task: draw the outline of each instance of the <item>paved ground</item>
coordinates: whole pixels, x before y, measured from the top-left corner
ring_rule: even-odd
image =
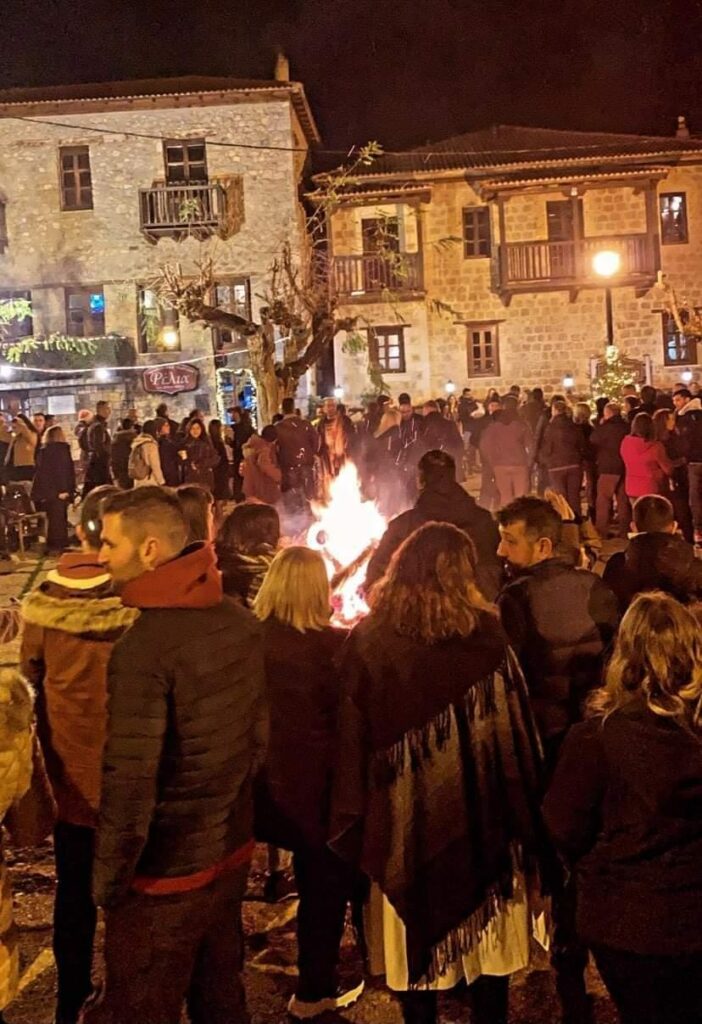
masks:
[[[22,953],[22,979],[20,996],[7,1013],[8,1024],[48,1024],[52,1021],[55,975],[50,945],[54,879],[50,844],[37,851],[9,851]],[[254,1024],[272,1024],[286,1019],[285,1005],[294,988],[296,947],[294,926],[295,900],[275,905],[265,904],[261,898],[262,875],[257,866],[253,872],[244,911],[247,945],[246,983]],[[536,953],[532,969],[513,979],[510,1024],[554,1024],[559,1018],[552,977],[545,955]],[[337,1018],[339,1024],[345,1020],[355,1024],[377,1024],[401,1021],[397,1005],[381,983],[370,984],[368,992],[356,1007]],[[42,579],[52,564],[30,557],[9,576],[0,576],[0,610],[12,605],[13,601]],[[597,1024],[615,1024],[617,1017],[593,968],[589,984],[596,997]],[[442,1018],[446,1021],[468,1021],[468,1013],[459,1000],[446,997],[442,1005]],[[344,966],[350,970],[358,967],[353,938],[349,931],[344,948]],[[11,664],[17,660],[17,642],[0,646],[0,664]],[[332,1024],[333,1018],[329,1015],[324,1024]]]

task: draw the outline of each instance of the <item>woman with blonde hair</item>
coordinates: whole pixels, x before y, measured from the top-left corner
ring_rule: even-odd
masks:
[[[528,964],[530,939],[527,877],[537,886],[540,749],[523,678],[500,625],[495,608],[484,599],[476,583],[476,551],[468,535],[451,524],[428,523],[411,535],[395,553],[385,576],[373,591],[371,614],[353,630],[345,651],[338,759],[332,807],[331,847],[362,869],[374,882],[370,903],[368,935],[372,973],[385,973],[389,987],[400,994],[405,1021],[431,1024],[437,1017],[437,991],[468,981],[474,1024],[507,1024],[508,976]]]
[[[336,662],[347,633],[331,627],[330,588],[325,564],[320,554],[303,547],[289,547],[275,555],[252,608],[263,624],[265,666],[270,716],[270,738],[264,770],[258,781],[256,797],[256,839],[293,851],[293,866],[300,902],[297,919],[299,980],[288,1010],[294,1017],[305,1018],[349,1006],[360,997],[364,984],[357,981],[339,989],[336,973],[347,905],[352,893],[354,873],[327,848],[328,818],[332,769],[336,751],[336,725],[340,688]]]
[[[601,975],[619,1011],[622,1024],[698,1024],[702,1019],[702,694],[702,642],[697,621],[690,611],[663,592],[648,592],[637,597],[623,618],[603,689],[594,694],[591,719],[571,729],[544,806],[546,822],[556,845],[576,869],[578,933],[593,953]]]

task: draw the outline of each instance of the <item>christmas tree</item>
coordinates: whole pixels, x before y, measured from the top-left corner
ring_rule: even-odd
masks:
[[[606,397],[613,401],[621,401],[623,397],[623,388],[636,383],[636,376],[630,362],[626,357],[621,355],[617,346],[607,346],[605,353],[605,360],[597,364],[597,372],[592,381],[592,392],[594,398]]]

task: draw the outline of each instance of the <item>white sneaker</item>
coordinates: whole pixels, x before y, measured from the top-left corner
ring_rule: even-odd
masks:
[[[348,983],[343,983],[339,985],[335,993],[331,996],[314,1001],[304,1001],[293,995],[288,1004],[288,1013],[300,1021],[314,1018],[326,1012],[345,1009],[356,1003],[364,992],[365,982],[361,980]]]

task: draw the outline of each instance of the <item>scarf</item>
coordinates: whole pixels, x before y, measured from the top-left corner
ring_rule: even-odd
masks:
[[[344,687],[340,724],[339,754],[332,806],[331,845],[340,856],[355,863],[377,883],[405,925],[409,979],[412,987],[433,980],[475,945],[484,929],[512,896],[515,858],[534,884],[538,884],[540,748],[521,672],[496,620],[486,613],[476,633],[430,645],[392,633],[371,615],[351,634],[342,668]]]

